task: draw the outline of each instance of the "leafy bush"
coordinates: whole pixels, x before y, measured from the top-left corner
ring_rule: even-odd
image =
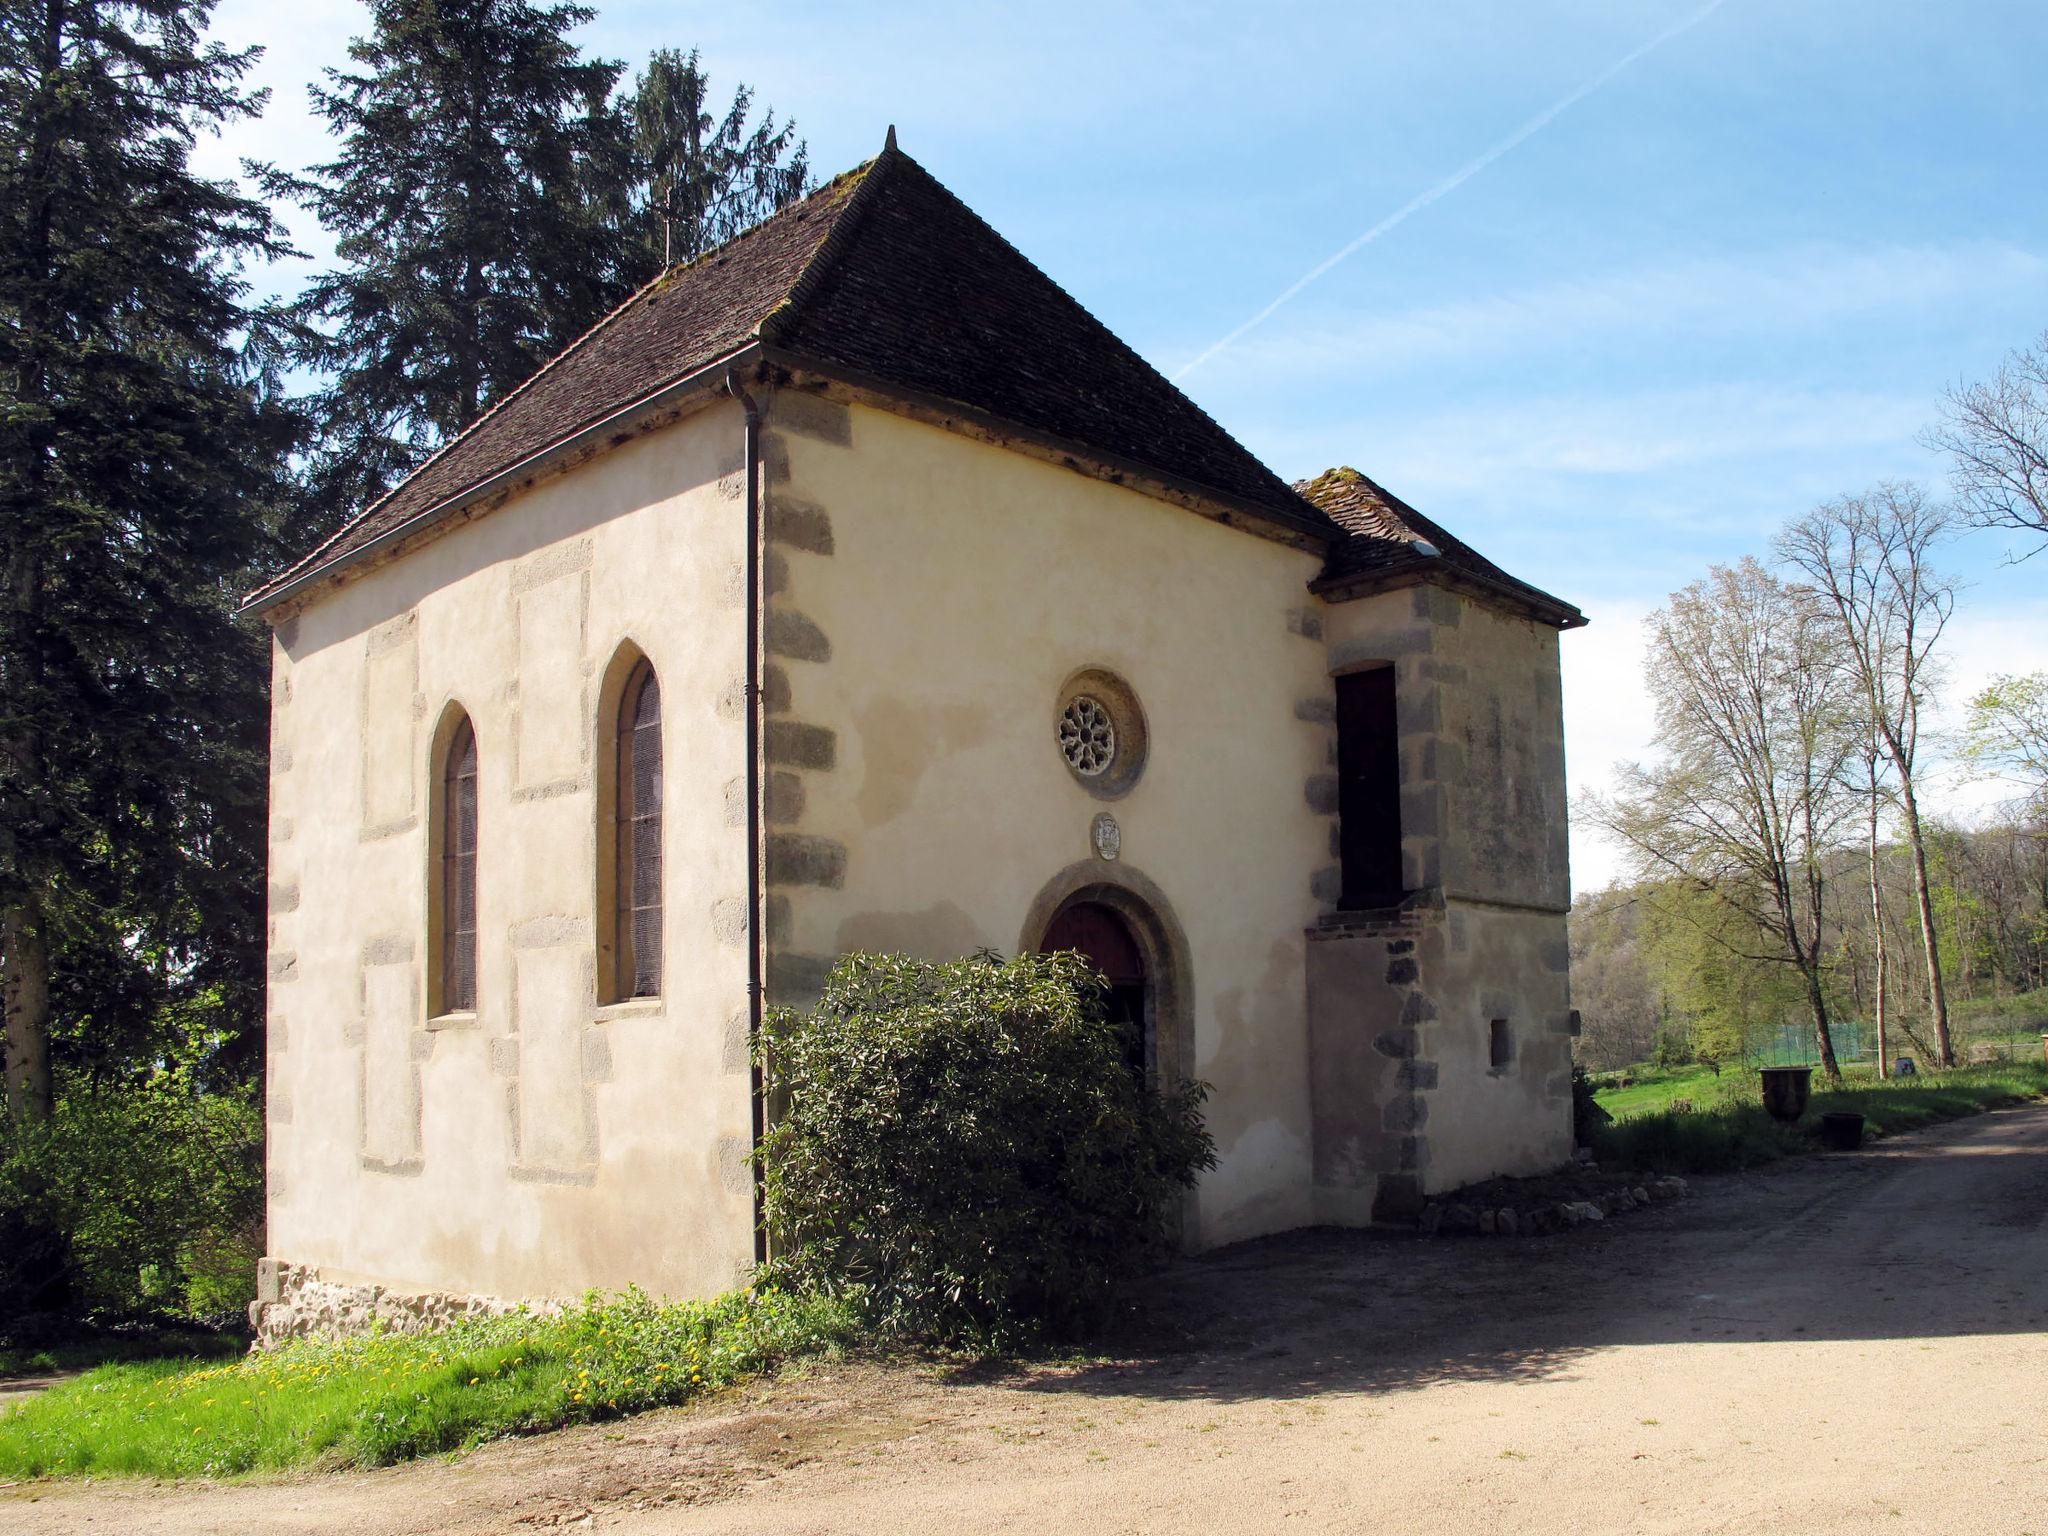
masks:
[[[180,1072],[162,1072],[141,1083],[107,1087],[68,1083],[49,1122],[28,1126],[0,1119],[0,1337],[10,1334],[22,1317],[53,1314],[100,1321],[170,1316],[214,1323],[233,1323],[252,1298],[262,1198],[262,1123],[253,1092],[203,1093]]]
[[[1180,1198],[1215,1158],[1199,1113],[1205,1084],[1151,1091],[1127,1069],[1119,1029],[1102,1017],[1103,983],[1077,955],[1023,955],[1007,962],[990,955],[939,964],[896,955],[844,957],[811,1012],[772,1011],[765,1028],[764,1074],[779,1113],[761,1148],[765,1213],[779,1249],[773,1269],[794,1284],[860,1298],[874,1322],[893,1331],[986,1347],[1089,1328],[1103,1320],[1119,1285],[1157,1262],[1171,1245]]]
[[[1613,1116],[1596,1100],[1596,1093],[1604,1084],[1589,1075],[1584,1067],[1575,1065],[1572,1074],[1572,1088],[1574,1144],[1581,1147],[1591,1147],[1600,1128],[1611,1123]]]
[[[659,1303],[636,1291],[610,1300],[595,1297],[556,1316],[521,1314],[468,1321],[442,1333],[299,1342],[218,1365],[175,1359],[108,1366],[0,1412],[0,1478],[77,1474],[224,1475],[303,1464],[374,1465],[472,1446],[486,1439],[611,1418],[697,1397],[790,1358],[839,1347],[854,1336],[853,1318],[844,1303],[759,1289],[692,1303]]]
[[[1735,1171],[1811,1148],[1812,1143],[1797,1130],[1774,1121],[1758,1103],[1728,1103],[1704,1109],[1667,1109],[1613,1122],[1596,1130],[1592,1145],[1601,1163],[1660,1172],[1695,1173]]]

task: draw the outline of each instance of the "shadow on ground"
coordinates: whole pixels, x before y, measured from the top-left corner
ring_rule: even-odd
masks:
[[[1412,1233],[1318,1229],[1254,1241],[1179,1263],[1156,1280],[1138,1320],[1103,1345],[1108,1356],[1078,1365],[977,1366],[957,1376],[1034,1391],[1210,1401],[1402,1392],[1457,1381],[1530,1382],[1565,1377],[1589,1351],[1669,1343],[1846,1341],[2039,1332],[2048,1328],[2048,1105],[1999,1111],[1851,1154],[1789,1162],[1748,1173],[1695,1180],[1692,1198],[1617,1217],[1599,1227],[1538,1237],[1426,1239]]]

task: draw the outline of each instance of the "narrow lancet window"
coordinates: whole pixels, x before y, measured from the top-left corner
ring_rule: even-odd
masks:
[[[622,693],[617,720],[615,822],[615,876],[617,992],[621,997],[651,997],[660,995],[662,955],[662,757],[659,686],[651,666],[643,660],[635,666]]]
[[[1336,677],[1339,838],[1341,865],[1341,906],[1352,911],[1396,905],[1403,896],[1399,754],[1394,668],[1381,666]]]
[[[455,727],[445,756],[441,802],[441,924],[440,1012],[474,1012],[477,999],[477,927],[478,759],[474,730],[466,718]]]

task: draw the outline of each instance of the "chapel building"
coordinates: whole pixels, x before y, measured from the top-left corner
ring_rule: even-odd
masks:
[[[1212,1084],[1206,1112],[1220,1161],[1186,1202],[1181,1238],[1196,1249],[1289,1228],[1409,1215],[1434,1191],[1559,1165],[1571,1141],[1567,841],[1557,638],[1581,613],[1506,573],[1355,469],[1284,483],[895,145],[882,155],[638,293],[384,497],[250,599],[274,627],[268,1071],[268,1239],[255,1314],[265,1336],[626,1286],[686,1297],[730,1288],[757,1258],[752,1148],[763,1114],[748,1047],[762,1005],[804,1005],[838,954],[1081,948],[1136,1027],[1133,1070]]]

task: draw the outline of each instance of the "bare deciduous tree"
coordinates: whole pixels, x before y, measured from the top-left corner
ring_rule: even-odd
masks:
[[[1912,858],[1932,1021],[1939,1064],[1952,1067],[1954,1058],[1916,786],[1922,705],[1938,676],[1937,647],[1955,603],[1956,585],[1931,567],[1932,550],[1953,528],[1951,512],[1909,483],[1886,482],[1866,495],[1833,500],[1787,528],[1777,541],[1777,555],[1802,575],[1840,630],[1833,653],[1860,699],[1869,732],[1896,776],[1895,792]]]
[[[1881,1079],[1890,1077],[1890,1058],[1887,1033],[1887,996],[1889,959],[1882,892],[1880,817],[1884,792],[1882,759],[1874,735],[1862,754],[1865,772],[1868,815],[1867,851],[1874,960],[1873,1005],[1878,1075]]]
[[[1950,389],[1944,398],[1942,419],[1924,435],[1929,445],[1951,456],[1958,498],[1967,514],[1981,526],[2008,528],[2048,538],[2048,332],[2033,345],[2012,351],[1989,380]],[[2031,555],[2048,546],[2046,541],[2026,552]]]
[[[1587,797],[1585,814],[1617,836],[1641,878],[1674,878],[1737,909],[1769,943],[1769,953],[1748,957],[1789,963],[1803,982],[1823,1071],[1839,1079],[1823,976],[1825,862],[1845,841],[1857,805],[1843,768],[1858,750],[1859,732],[1836,650],[1835,627],[1819,610],[1751,558],[1683,588],[1651,620],[1646,679],[1656,705],[1657,741],[1665,756],[1655,765],[1623,764],[1613,798]]]

